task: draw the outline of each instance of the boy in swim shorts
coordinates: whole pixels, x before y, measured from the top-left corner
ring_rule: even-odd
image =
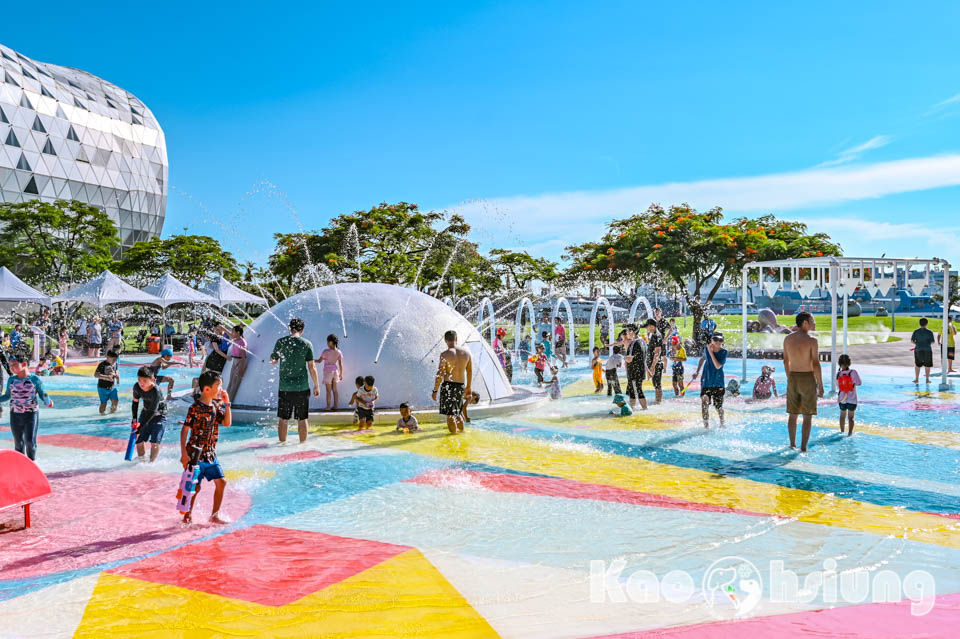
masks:
[[[203,480],[211,481],[215,484],[213,503],[213,511],[209,521],[220,524],[227,524],[230,520],[219,513],[226,485],[225,475],[217,457],[216,448],[220,426],[229,427],[232,422],[229,397],[222,387],[221,374],[209,370],[199,376],[200,395],[189,409],[182,428],[180,437],[181,451],[181,462],[185,470],[191,459],[187,452],[199,447],[199,478],[189,511],[184,516],[183,523],[190,523],[192,519],[192,511]]]
[[[106,359],[100,362],[96,368],[94,376],[98,379],[97,388],[100,404],[99,409],[100,415],[105,414],[108,401],[112,404],[109,412],[113,413],[117,411],[119,400],[118,391],[116,385],[120,380],[117,368],[117,363],[118,355],[115,351],[109,350],[106,354]]]
[[[155,375],[152,367],[144,366],[139,369],[137,382],[132,389],[132,422],[137,425],[136,448],[139,462],[145,461],[145,444],[149,441],[151,445],[150,462],[155,461],[158,456],[166,424],[166,407],[163,396],[155,382]],[[143,406],[138,415],[141,398],[143,402]]]
[[[357,390],[356,394],[357,402],[358,428],[372,427],[374,421],[375,411],[375,404],[379,396],[378,390],[374,385],[376,379],[372,376],[365,376],[363,386]]]

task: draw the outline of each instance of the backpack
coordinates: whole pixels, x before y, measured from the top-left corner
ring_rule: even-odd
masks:
[[[846,393],[852,392],[854,390],[855,386],[852,376],[849,370],[847,371],[841,371],[837,373],[838,387],[839,392]]]

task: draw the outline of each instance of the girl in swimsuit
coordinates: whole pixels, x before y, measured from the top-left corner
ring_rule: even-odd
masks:
[[[322,364],[322,381],[326,389],[327,411],[337,410],[338,398],[337,382],[342,381],[343,370],[342,365],[342,353],[338,347],[339,341],[336,335],[330,334],[327,339],[328,348],[324,350],[316,361]]]

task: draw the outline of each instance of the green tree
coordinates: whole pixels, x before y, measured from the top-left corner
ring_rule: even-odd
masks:
[[[140,286],[144,285],[168,272],[186,284],[195,287],[216,275],[222,275],[229,280],[235,281],[242,277],[238,265],[231,253],[224,250],[217,240],[208,236],[196,235],[175,235],[166,239],[154,238],[145,242],[138,242],[125,251],[123,259],[117,266],[117,273],[128,276]]]
[[[502,249],[491,249],[490,254],[490,260],[497,275],[503,279],[507,288],[524,288],[530,281],[538,281],[549,282],[555,280],[558,275],[556,263],[543,258],[535,258],[524,252],[519,252]]]
[[[288,288],[294,288],[326,284],[322,273],[316,273],[313,267],[320,265],[330,270],[339,281],[372,281],[393,284],[427,286],[445,293],[451,291],[450,282],[455,280],[457,293],[497,290],[500,283],[488,260],[478,253],[477,245],[466,240],[470,227],[461,216],[438,212],[421,212],[416,204],[401,202],[396,204],[383,203],[365,211],[358,211],[333,218],[321,231],[286,234],[275,234],[276,247],[268,262],[271,273]],[[356,230],[356,242],[347,240],[353,226]]]
[[[958,290],[958,276],[951,273],[949,281],[949,308],[960,305],[960,290]],[[943,304],[943,299],[944,299],[942,286],[941,285],[940,292],[932,295],[932,299]]]
[[[5,248],[0,254],[0,265],[6,266],[27,283],[51,292],[58,292],[76,282],[98,274],[113,265],[113,254],[121,245],[115,224],[108,215],[94,206],[74,200],[70,201],[58,200],[52,203],[32,200],[21,203],[0,203],[0,244]]]
[[[660,277],[676,286],[685,297],[697,326],[704,310],[725,281],[738,282],[743,267],[747,262],[841,254],[841,248],[823,233],[809,234],[803,223],[780,220],[769,214],[756,219],[738,218],[725,225],[720,207],[701,213],[686,204],[665,208],[654,204],[646,212],[611,222],[605,235],[600,241],[567,247],[566,256],[573,261],[568,274],[596,281],[631,279],[635,286]]]

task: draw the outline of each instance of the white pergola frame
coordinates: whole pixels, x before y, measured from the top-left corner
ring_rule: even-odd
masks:
[[[895,280],[898,266],[903,265],[909,270],[912,266],[921,265],[926,267],[928,284],[931,267],[940,267],[944,273],[943,296],[943,321],[941,345],[942,377],[939,391],[949,390],[947,349],[950,312],[950,263],[940,258],[922,259],[900,258],[864,258],[825,256],[748,263],[744,267],[742,273],[742,321],[741,325],[742,361],[742,381],[746,382],[748,346],[747,341],[747,290],[750,270],[759,269],[758,284],[763,285],[763,269],[773,268],[786,269],[810,269],[812,280],[815,272],[819,273],[819,284],[824,287],[829,285],[832,321],[831,368],[831,392],[836,392],[837,352],[837,308],[840,280],[844,279],[845,289],[848,279],[855,279],[862,285],[865,269],[870,268],[871,282],[876,280],[880,269],[892,266]],[[843,353],[847,351],[848,329],[847,299],[853,291],[844,290],[842,294],[844,299],[843,312]],[[792,279],[791,283],[795,291],[797,279]],[[783,286],[784,278],[781,270],[780,286]],[[855,270],[859,270],[858,278],[852,275]]]

